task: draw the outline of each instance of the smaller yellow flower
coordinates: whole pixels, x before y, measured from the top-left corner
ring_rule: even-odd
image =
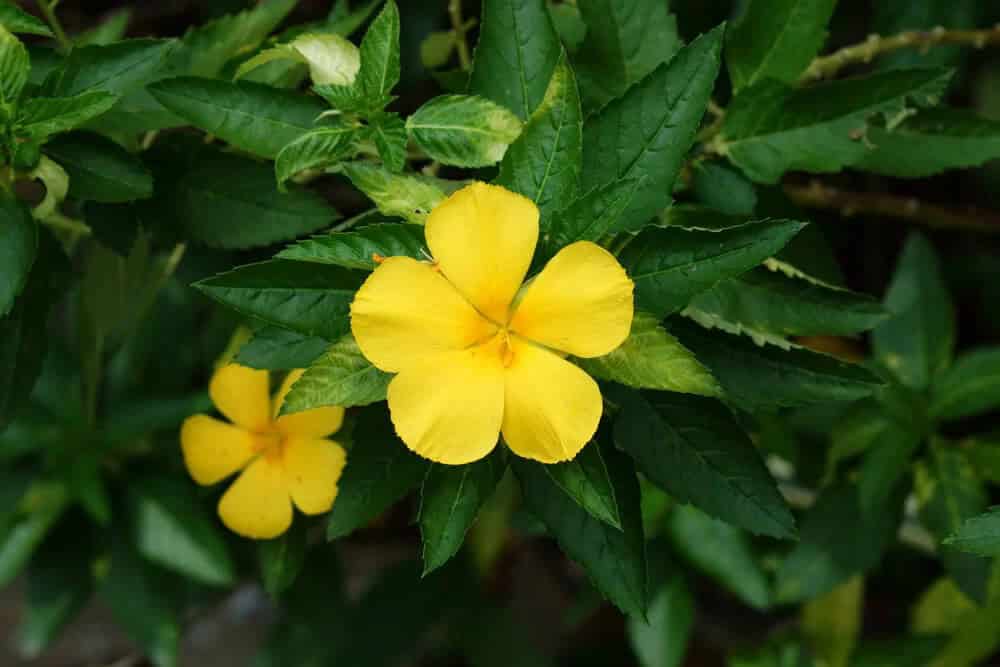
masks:
[[[230,364],[219,369],[210,381],[209,394],[216,407],[232,424],[204,415],[195,415],[185,421],[181,430],[181,444],[186,466],[193,479],[200,485],[214,484],[237,472],[243,471],[219,501],[218,511],[223,523],[234,532],[249,538],[270,539],[285,533],[292,521],[292,503],[305,514],[322,514],[330,509],[337,494],[337,484],[346,460],[344,448],[327,437],[337,432],[343,423],[344,408],[326,407],[278,417],[281,405],[291,386],[303,374],[303,370],[292,371],[272,401],[269,392],[269,372]]]

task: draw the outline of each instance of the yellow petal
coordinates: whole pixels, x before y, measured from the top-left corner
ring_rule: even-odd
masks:
[[[269,539],[279,536],[287,530],[292,520],[292,508],[288,486],[280,460],[262,456],[248,466],[221,498],[218,507],[219,514],[224,524],[232,531],[242,536],[257,539]]]
[[[443,353],[404,370],[392,380],[388,389],[388,406],[397,432],[407,446],[421,456],[440,463],[458,465],[478,460],[486,456],[498,442],[504,402],[503,371],[498,336],[486,344],[460,351]]]
[[[333,434],[339,430],[342,425],[345,411],[343,407],[335,406],[328,406],[277,417],[275,423],[278,430],[284,434],[315,438],[323,438]],[[297,369],[290,372],[286,377],[274,401],[274,414],[277,415],[292,385],[305,373],[305,369]]]
[[[498,186],[475,183],[456,192],[434,209],[427,219],[425,233],[428,246],[443,273],[454,286],[486,316],[498,324],[506,324],[510,304],[520,287],[531,263],[539,232],[539,212],[533,201]]]
[[[502,431],[508,446],[520,456],[546,463],[554,463],[572,459],[595,434],[602,412],[602,398],[596,382],[581,369],[548,350],[513,337],[511,360],[505,374],[505,404]]]
[[[195,415],[185,420],[181,429],[181,445],[185,464],[191,476],[198,484],[207,485],[216,483],[243,468],[255,454],[254,437],[249,431],[204,415]]]
[[[391,257],[383,262],[368,278],[358,292],[351,306],[351,323],[354,336],[364,356],[380,369],[389,372],[397,372],[427,357],[446,350],[458,350],[487,339],[496,328],[479,315],[441,274],[429,265],[407,257]]]
[[[306,514],[320,514],[330,509],[337,494],[337,485],[346,460],[345,451],[337,442],[325,439],[292,436],[285,441],[283,457],[287,482],[291,497],[297,507]]]
[[[512,317],[510,328],[524,337],[549,347],[581,357],[595,357],[608,354],[622,344],[629,335],[633,314],[633,284],[615,257],[598,245],[588,242],[577,242],[563,248],[529,284]]]
[[[232,422],[247,429],[260,432],[267,429],[271,421],[271,403],[269,393],[269,371],[253,369],[235,364],[229,364],[215,371],[209,386],[209,394],[217,409]]]

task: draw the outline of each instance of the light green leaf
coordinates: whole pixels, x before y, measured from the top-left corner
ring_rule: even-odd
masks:
[[[432,158],[444,164],[468,167],[480,167],[492,165],[503,159],[508,147],[521,133],[522,124],[519,118],[508,110],[483,97],[463,95],[444,95],[431,99],[406,120],[406,127],[414,141]]]
[[[714,400],[674,394],[617,390],[609,395],[612,401],[619,403],[621,411],[615,422],[614,436],[616,445],[635,459],[639,471],[681,502],[690,503],[708,513],[754,533],[789,539],[795,535],[794,520],[758,452],[728,410]]]
[[[614,181],[646,178],[643,186],[633,198],[623,217],[627,230],[639,230],[671,203],[673,187],[705,113],[719,70],[723,28],[719,27],[693,41],[668,62],[664,63],[618,98],[587,119],[584,128],[582,187],[587,191]]]
[[[864,578],[856,576],[826,594],[807,603],[803,609],[801,625],[806,642],[812,649],[814,654],[823,664],[832,667],[848,667],[853,664],[851,660],[861,630],[864,592]]]
[[[255,331],[251,340],[242,346],[234,359],[237,363],[253,368],[272,370],[288,370],[307,367],[319,358],[330,346],[329,341],[318,337],[304,336],[296,332],[272,326],[266,326]]]
[[[456,46],[456,36],[454,32],[450,31],[433,31],[420,43],[420,50],[421,62],[426,70],[433,70],[445,66],[451,58]]]
[[[37,548],[67,507],[69,498],[64,486],[48,482],[36,482],[21,500],[21,507],[14,509],[13,516],[5,517],[0,522],[0,587],[7,587],[21,572],[31,559]]]
[[[736,90],[770,79],[792,84],[796,82],[822,48],[827,36],[827,26],[837,5],[837,0],[751,0],[740,19],[733,27],[728,38],[726,57],[730,75]]]
[[[401,173],[406,164],[407,134],[405,123],[397,114],[380,112],[370,116],[368,128],[383,164],[391,173]]]
[[[66,98],[32,98],[19,107],[15,125],[15,134],[33,140],[41,140],[51,135],[68,131],[80,126],[110,110],[120,100],[118,95],[101,91],[92,91]]]
[[[132,39],[103,46],[88,46],[72,50],[59,69],[48,77],[43,88],[43,94],[52,97],[70,97],[91,91],[103,91],[122,95],[140,88],[150,82],[162,72],[166,59],[176,46],[176,42],[172,40]]]
[[[927,388],[938,374],[951,363],[955,341],[955,316],[951,297],[944,282],[937,257],[933,248],[923,236],[915,233],[908,238],[883,303],[892,316],[873,331],[872,342],[876,360],[891,371],[907,386],[918,389]]]
[[[276,60],[289,59],[307,65],[313,83],[319,85],[334,85],[345,86],[353,84],[360,67],[360,52],[352,43],[339,35],[331,33],[307,33],[298,36],[291,42],[267,49],[240,65],[235,74],[235,78],[240,78],[260,66]]]
[[[561,52],[561,47],[548,13],[545,0],[484,0],[479,38],[469,87],[471,92],[491,100],[512,111],[524,120],[529,119],[545,95]]]
[[[776,253],[804,227],[804,223],[789,221],[762,221],[714,232],[689,230],[677,228],[656,228],[647,230],[634,239],[620,255],[620,259],[635,284],[636,306],[659,317],[663,317],[686,307],[694,296],[710,289],[725,279],[742,274]]]
[[[394,0],[387,0],[382,10],[372,22],[362,41],[360,49],[361,67],[355,82],[368,100],[388,100],[391,92],[398,82],[400,75],[400,46],[399,42],[400,28],[399,12]]]
[[[245,316],[255,318],[272,325],[293,330],[308,336],[322,337],[332,341],[340,339],[349,329],[349,306],[360,283],[359,275],[343,269],[282,260],[273,260],[243,266],[196,283],[195,287],[211,298]]]
[[[140,160],[117,144],[101,135],[93,133],[77,132],[58,137],[45,145],[45,152],[65,169],[70,178],[69,195],[77,200],[109,203],[118,203],[150,198],[153,194],[153,176]]]
[[[14,306],[15,300],[25,287],[38,250],[38,226],[32,218],[28,210],[9,194],[2,192],[0,196],[0,317],[7,315]]]
[[[401,217],[412,223],[423,224],[427,216],[445,197],[445,193],[430,181],[415,176],[394,174],[377,166],[360,162],[345,163],[342,168],[352,183],[372,200],[380,212],[390,217]]]
[[[374,270],[377,266],[376,257],[406,256],[418,259],[425,257],[424,229],[417,225],[402,223],[383,223],[358,228],[349,232],[336,232],[301,241],[277,254],[277,258],[342,266],[349,269]]]
[[[709,371],[684,347],[661,327],[656,317],[642,312],[637,312],[634,317],[629,338],[614,351],[602,357],[576,360],[577,364],[593,377],[643,389],[653,389],[710,396],[719,396],[722,390]]]
[[[5,0],[0,3],[0,25],[12,34],[30,34],[45,37],[53,37],[51,30],[44,22],[21,9],[15,3]]]
[[[575,78],[563,53],[554,69],[543,99],[529,118],[520,136],[508,149],[500,166],[498,183],[535,201],[540,209],[542,229],[546,227],[552,212],[563,208],[575,198],[578,189],[582,159],[582,113]]]
[[[353,154],[356,149],[356,141],[361,136],[360,128],[350,125],[335,125],[327,127],[320,127],[306,132],[283,147],[275,158],[275,173],[279,188],[283,188],[285,183],[296,174],[308,169],[316,169],[330,166]]]
[[[973,416],[1000,408],[1000,347],[985,347],[971,350],[959,357],[954,365],[948,369],[932,387],[931,415],[939,419],[956,419]]]
[[[544,469],[553,482],[591,516],[619,530],[623,529],[615,490],[599,443],[592,442],[587,444],[573,460],[557,464],[545,465]]]
[[[95,45],[106,45],[123,40],[133,15],[133,10],[126,6],[112,12],[98,25],[86,31],[75,36],[73,40],[74,46],[79,47]]]
[[[641,667],[678,667],[682,665],[694,623],[694,598],[680,572],[675,570],[670,572],[662,586],[652,589],[647,620],[636,617],[628,617],[626,627],[630,643],[638,658]]]
[[[17,102],[21,92],[28,80],[30,69],[30,59],[26,48],[15,36],[2,25],[0,25],[0,104],[11,105]]]
[[[943,544],[961,551],[990,557],[995,556],[1000,556],[1000,506],[996,506],[984,513],[965,520],[957,531],[944,540]]]
[[[348,335],[328,348],[326,352],[310,365],[303,376],[293,384],[282,405],[281,414],[289,414],[326,406],[349,406],[364,405],[385,400],[388,385],[393,376],[376,368],[363,356],[353,336]]]
[[[729,107],[722,130],[715,141],[715,147],[755,181],[774,184],[787,172],[797,170],[818,173],[836,172],[862,162],[871,151],[864,139],[867,129],[877,119],[884,119],[886,128],[894,128],[913,108],[935,105],[944,92],[952,76],[951,70],[915,68],[897,70],[823,83],[797,89],[772,81],[765,81],[741,92]]]

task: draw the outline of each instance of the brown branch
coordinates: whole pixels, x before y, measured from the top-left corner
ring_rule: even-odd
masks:
[[[869,36],[864,42],[843,48],[829,55],[816,58],[801,78],[801,82],[808,82],[835,76],[840,70],[849,65],[869,63],[878,56],[909,48],[926,49],[941,45],[963,45],[981,49],[989,45],[1000,44],[1000,24],[992,28],[979,30],[951,30],[940,27],[925,31],[911,31],[885,37],[874,34]]]
[[[1000,233],[1000,213],[972,207],[951,208],[921,201],[916,198],[880,193],[844,191],[814,180],[807,185],[785,185],[785,192],[794,203],[805,208],[837,211],[844,216],[867,215],[887,217],[910,222],[932,228],[974,231],[988,233]]]

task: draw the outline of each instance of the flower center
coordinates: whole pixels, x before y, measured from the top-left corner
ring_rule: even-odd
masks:
[[[285,436],[276,430],[270,430],[261,432],[255,434],[255,452],[262,456],[270,462],[277,462],[282,458],[285,441]]]
[[[510,367],[513,361],[513,351],[511,341],[511,333],[505,326],[499,330],[498,336],[500,336],[500,353],[502,361],[504,367]]]

